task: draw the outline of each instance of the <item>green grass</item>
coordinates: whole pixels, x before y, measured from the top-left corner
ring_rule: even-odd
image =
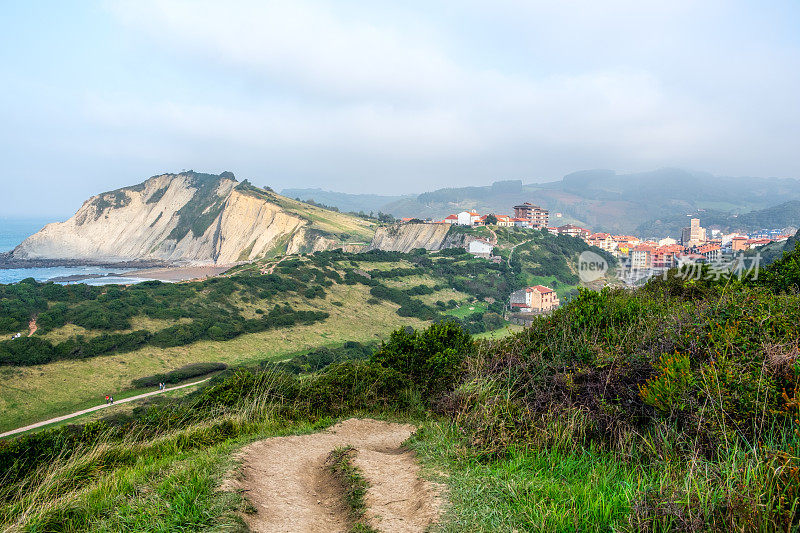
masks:
[[[519,332],[523,330],[524,326],[509,324],[501,329],[474,334],[473,333],[473,338],[477,340],[494,340],[503,338]]]
[[[551,450],[515,450],[507,458],[490,462],[459,458],[458,451],[463,445],[456,436],[458,429],[445,423],[430,423],[412,439],[412,446],[429,469],[445,472],[450,506],[440,527],[440,531],[608,531],[621,524],[629,512],[631,500],[640,484],[641,472],[618,458],[589,449],[570,452]]]
[[[5,431],[97,405],[108,392],[118,399],[146,391],[131,388],[131,380],[175,369],[190,363],[208,361],[226,363],[230,365],[249,364],[266,360],[281,360],[321,347],[339,346],[346,341],[373,342],[387,337],[392,330],[401,325],[420,327],[427,324],[417,319],[400,317],[396,313],[398,305],[383,301],[374,305],[365,303],[369,298],[368,288],[361,285],[333,285],[325,298],[306,301],[304,307],[328,311],[331,317],[320,323],[243,335],[227,341],[200,341],[184,346],[165,348],[147,346],[132,352],[84,359],[57,361],[40,366],[0,368],[0,431]],[[330,301],[341,301],[343,306],[332,305]]]
[[[12,502],[0,510],[0,524],[10,525],[9,519],[16,521],[20,531],[188,531],[204,530],[225,531],[248,531],[241,515],[251,510],[247,501],[229,483],[237,469],[236,452],[247,443],[268,437],[311,432],[328,426],[332,420],[324,419],[314,423],[305,422],[289,423],[266,414],[251,413],[232,418],[239,436],[214,442],[211,424],[202,424],[155,439],[149,443],[137,445],[124,444],[112,445],[100,444],[79,457],[65,461],[58,460],[41,475],[41,484],[34,490],[21,494]]]
[[[327,462],[328,468],[341,485],[346,505],[349,509],[350,519],[352,523],[350,531],[360,533],[371,533],[376,531],[365,520],[366,506],[365,498],[368,487],[368,483],[363,474],[352,461],[358,450],[350,446],[335,449],[330,453]]]
[[[460,307],[455,308],[447,311],[445,314],[459,318],[463,318],[476,313],[482,313],[486,311],[488,307],[488,303],[478,301],[473,303],[465,302],[461,303]]]
[[[624,453],[605,449],[592,443],[582,443],[565,427],[556,425],[551,429],[562,430],[567,438],[547,446],[510,449],[505,456],[489,460],[478,460],[470,454],[456,422],[428,420],[410,440],[409,446],[416,451],[428,478],[447,484],[449,503],[437,531],[447,532],[474,531],[608,532],[613,531],[797,531],[766,508],[765,502],[773,504],[784,494],[788,496],[781,511],[790,513],[800,504],[789,495],[796,494],[796,487],[774,485],[776,476],[781,476],[785,466],[767,451],[771,446],[782,447],[782,442],[766,442],[763,449],[730,448],[720,462],[674,456],[653,459],[644,449],[633,447]],[[666,438],[664,444],[675,443],[673,435]],[[733,515],[731,506],[740,506]]]

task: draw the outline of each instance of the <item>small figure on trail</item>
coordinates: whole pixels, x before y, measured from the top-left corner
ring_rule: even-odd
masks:
[[[106,404],[110,403],[109,402],[110,396],[107,394],[105,397]]]
[[[113,396],[111,396],[109,397],[110,401],[110,404],[113,404],[114,402]]]

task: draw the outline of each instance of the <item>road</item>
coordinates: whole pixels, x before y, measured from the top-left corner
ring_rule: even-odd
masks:
[[[145,398],[159,394],[192,386],[208,381],[209,377],[203,380],[168,388],[162,390],[158,390],[119,400],[115,400],[114,404],[101,404],[94,407],[74,412],[70,414],[61,416],[19,428],[0,434],[0,438],[2,438],[51,424],[63,421],[102,409],[112,407],[116,405]]]

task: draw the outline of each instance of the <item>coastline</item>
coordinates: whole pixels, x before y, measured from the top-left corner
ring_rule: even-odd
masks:
[[[80,267],[85,266],[109,268],[132,269],[168,268],[181,266],[169,262],[157,260],[102,261],[74,259],[19,259],[11,257],[11,252],[0,252],[0,269],[39,268],[68,267]]]
[[[147,268],[126,272],[123,277],[141,278],[172,282],[195,280],[204,279],[222,274],[235,266],[232,264],[228,265],[209,265],[187,266],[175,266],[159,268]]]

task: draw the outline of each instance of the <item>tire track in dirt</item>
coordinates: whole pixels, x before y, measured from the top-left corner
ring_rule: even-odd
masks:
[[[419,466],[413,453],[400,445],[415,432],[415,426],[365,419],[348,419],[326,430],[315,434],[272,438],[250,444],[241,451],[244,478],[239,484],[256,510],[254,514],[244,517],[253,532],[345,532],[350,527],[348,510],[344,503],[339,485],[325,466],[326,457],[335,448],[350,446],[356,449],[355,465],[361,469],[370,486],[365,497],[368,523],[380,531],[424,532],[437,520],[441,504],[441,489],[439,485],[421,479]]]

